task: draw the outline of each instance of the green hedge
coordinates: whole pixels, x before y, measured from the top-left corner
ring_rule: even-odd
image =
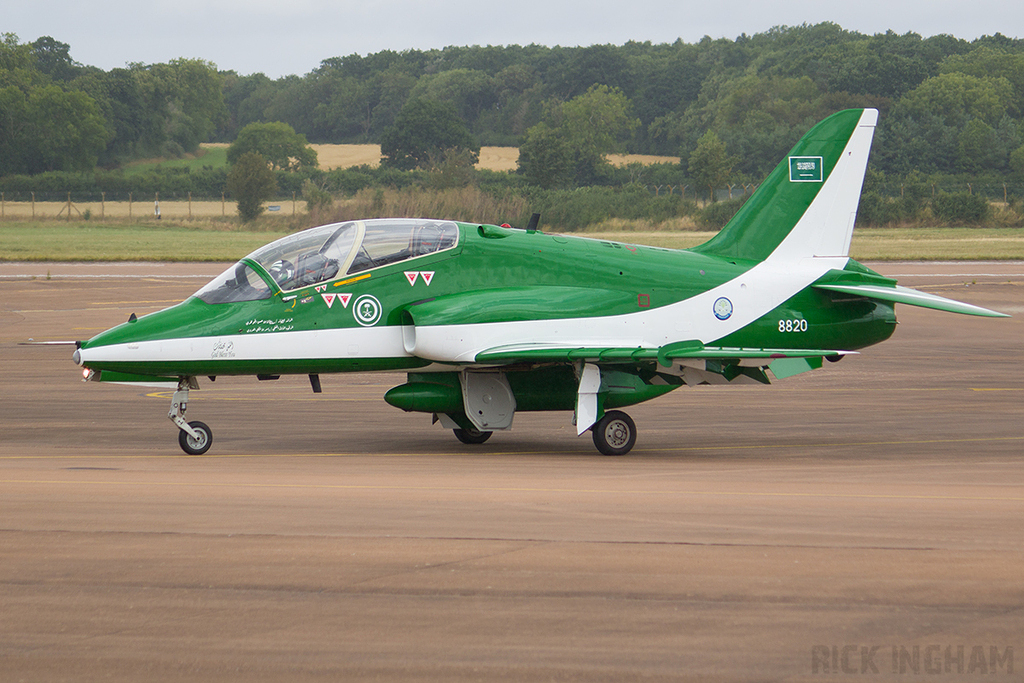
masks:
[[[932,201],[932,210],[936,218],[948,223],[958,225],[977,225],[983,222],[990,216],[991,210],[987,199],[983,196],[966,192],[948,193],[940,191]]]

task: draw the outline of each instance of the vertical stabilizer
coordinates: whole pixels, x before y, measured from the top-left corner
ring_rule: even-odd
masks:
[[[847,257],[878,111],[871,109],[854,109],[836,113],[817,124],[799,141],[725,227],[714,238],[692,250],[704,254],[745,261],[790,260],[811,257]]]

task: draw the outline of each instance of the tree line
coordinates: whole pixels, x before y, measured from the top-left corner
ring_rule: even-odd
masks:
[[[565,105],[598,85],[622,93],[634,121],[616,141],[622,151],[688,158],[710,129],[737,160],[734,172],[757,180],[765,175],[806,129],[822,117],[846,107],[873,106],[882,111],[873,165],[884,173],[1023,173],[1021,118],[1024,114],[1024,41],[996,35],[968,41],[945,35],[923,38],[915,33],[866,35],[829,23],[780,28],[732,40],[707,38],[695,43],[601,45],[573,48],[529,46],[469,46],[329,58],[309,74],[272,80],[262,75],[225,74],[224,94],[229,116],[224,139],[253,121],[284,121],[315,142],[377,142],[410,100],[425,99],[450,103],[480,144],[520,146],[538,123],[555,127]]]
[[[776,28],[750,36],[661,44],[646,42],[568,48],[538,46],[464,46],[330,57],[308,74],[271,79],[262,74],[240,75],[201,60],[181,59],[164,64],[135,64],[107,71],[74,62],[69,46],[44,36],[29,44],[8,33],[0,41],[0,176],[112,168],[131,159],[193,152],[204,141],[234,141],[251,124],[282,124],[311,142],[381,143],[386,169],[331,177],[311,171],[309,162],[292,157],[287,163],[319,187],[395,181],[396,170],[446,170],[449,179],[473,162],[481,144],[520,147],[520,173],[506,184],[555,190],[634,183],[719,187],[759,182],[812,124],[836,110],[870,105],[882,111],[870,164],[876,189],[933,184],[936,177],[984,180],[991,184],[1024,182],[1024,41],[996,34],[969,41],[946,35],[923,38],[916,33],[866,35],[829,23]],[[681,159],[673,168],[613,169],[603,157],[613,151],[665,155]],[[416,147],[425,130],[448,141],[441,149]]]

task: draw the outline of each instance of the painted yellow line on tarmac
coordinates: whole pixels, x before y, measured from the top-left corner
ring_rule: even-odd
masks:
[[[285,397],[289,400],[313,400],[297,398],[293,395],[299,393],[309,394],[309,386],[294,386],[283,389],[270,390],[260,387],[258,392],[249,388],[234,388],[206,387],[207,394],[190,395],[190,400],[265,400]],[[919,388],[905,387],[894,387],[893,391],[934,393],[939,392],[970,391],[978,392],[995,391],[1024,391],[1024,387],[1016,388],[967,388],[951,387],[939,388],[923,387]],[[375,391],[386,390],[393,387],[394,383],[365,385],[345,385],[334,388],[340,392]],[[835,389],[825,388],[818,389],[810,388],[781,388],[772,390],[790,393],[816,393],[835,392]],[[145,393],[146,398],[169,400],[173,394],[173,390]],[[214,392],[247,392],[246,396],[239,398],[232,398],[210,395]],[[382,400],[380,396],[348,399],[330,398],[322,395],[318,400]],[[863,389],[843,389],[843,393],[860,392],[878,392],[879,388],[867,388]],[[745,389],[759,391],[759,387],[740,387],[731,389],[735,391]],[[350,373],[329,373],[325,376],[345,375]],[[252,375],[240,375],[236,377],[252,377]],[[297,378],[303,375],[292,375]]]
[[[6,312],[23,314],[28,313],[34,314],[45,313],[61,313],[87,311],[90,312],[120,310],[124,310],[125,306],[106,306],[108,307],[83,308],[47,309],[12,309]],[[157,309],[159,306],[136,306],[136,308],[143,309]]]
[[[657,452],[742,450],[797,448],[828,448],[878,446],[919,445],[965,443],[1024,441],[1024,436],[1014,436],[1010,437],[986,437],[954,439],[907,440],[891,441],[857,442],[835,443],[801,444],[770,444],[736,445],[677,447],[661,449],[644,449]]]
[[[176,303],[181,303],[181,299],[171,299],[169,300],[143,300],[119,301],[97,302],[91,302],[90,305],[98,306],[109,305],[134,305],[153,304]]]
[[[183,488],[189,487],[212,488],[269,489],[366,491],[433,491],[511,493],[543,493],[645,495],[655,494],[685,496],[764,497],[773,498],[822,498],[868,500],[936,500],[986,502],[1024,502],[1024,496],[991,496],[890,494],[764,491],[697,490],[687,489],[600,489],[578,488],[466,486],[386,485],[271,483],[250,483],[234,481],[218,482],[203,481],[189,482],[176,481],[118,480],[0,479],[1,484],[47,485],[122,486],[126,485]]]
[[[975,443],[999,443],[1024,441],[1024,436],[986,437],[954,439],[903,440],[796,444],[756,444],[742,445],[732,444],[708,446],[686,446],[667,448],[638,448],[632,456],[625,456],[623,460],[649,453],[691,452],[772,449],[820,448],[831,449],[857,447]],[[266,458],[343,458],[366,457],[374,458],[393,457],[436,457],[452,454],[451,452],[435,452],[425,451],[414,453],[325,453],[205,454],[201,456],[187,456],[182,454],[82,456],[74,455],[14,455],[0,456],[0,460],[60,460],[110,458],[118,460],[140,458],[213,459]],[[457,455],[477,455],[489,457],[528,456],[597,456],[595,452],[570,450],[564,451],[497,451],[475,450],[471,451],[459,451]]]
[[[242,401],[261,400],[285,397],[290,401],[356,402],[381,401],[381,397],[375,392],[372,396],[352,397],[338,397],[319,395],[313,395],[308,386],[304,391],[297,387],[292,391],[288,392],[279,390],[271,394],[233,396],[213,395],[207,394],[198,396],[190,392],[189,401]],[[169,400],[175,391],[172,389],[165,392],[161,392],[146,394],[145,398],[155,398]],[[302,393],[302,396],[295,396],[294,393]]]

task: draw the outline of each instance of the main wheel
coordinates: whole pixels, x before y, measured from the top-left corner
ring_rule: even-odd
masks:
[[[207,452],[212,444],[212,430],[204,423],[200,421],[193,421],[188,423],[190,427],[198,433],[199,438],[194,438],[184,431],[179,430],[179,445],[186,454],[191,455],[201,455]]]
[[[453,432],[460,442],[467,444],[481,444],[487,441],[491,436],[493,432],[487,431],[481,431],[474,429],[454,429]]]
[[[636,440],[636,429],[634,421],[626,414],[620,411],[608,411],[592,428],[592,435],[595,446],[604,455],[624,455],[632,449]]]

